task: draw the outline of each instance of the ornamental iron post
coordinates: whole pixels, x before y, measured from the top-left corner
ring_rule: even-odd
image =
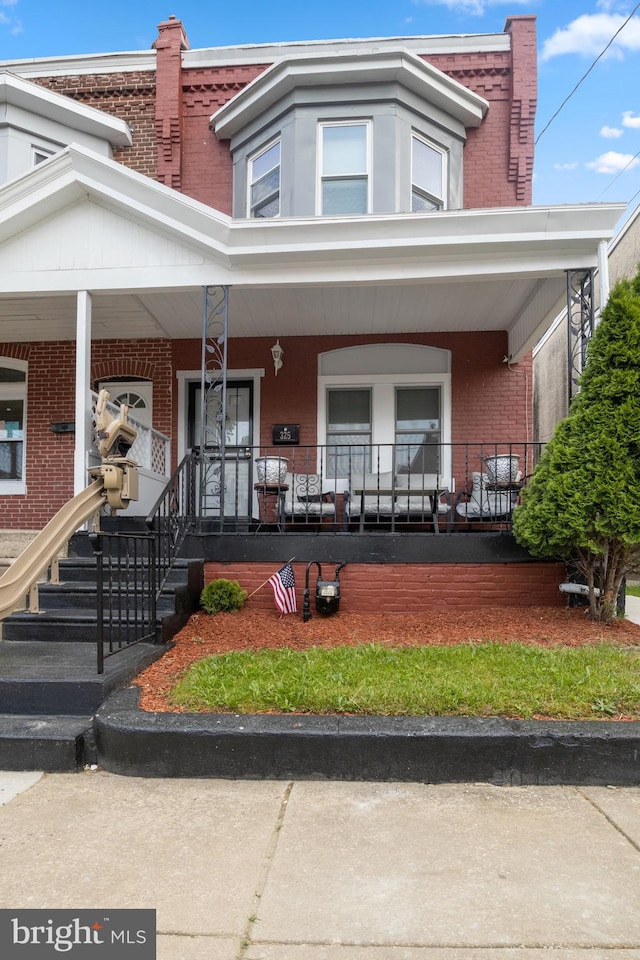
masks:
[[[587,345],[594,331],[594,308],[593,304],[594,270],[590,269],[567,271],[567,322],[568,344],[568,399],[569,405],[579,390],[578,382],[586,362]]]
[[[200,432],[200,462],[199,517],[218,514],[221,532],[224,524],[225,506],[225,466],[228,332],[228,287],[220,285],[203,287]]]

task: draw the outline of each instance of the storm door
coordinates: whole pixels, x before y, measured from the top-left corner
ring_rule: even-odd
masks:
[[[245,519],[250,518],[253,491],[252,480],[253,416],[253,381],[228,381],[226,401],[224,484],[224,516]],[[219,395],[211,392],[207,417],[210,432],[205,440],[205,453],[213,459],[213,470],[208,471],[212,481],[207,484],[204,507],[205,515],[220,516],[220,468],[215,468],[215,455],[220,446],[220,413],[221,407]],[[199,382],[191,382],[188,386],[188,443],[190,447],[199,447],[201,435],[201,386]]]

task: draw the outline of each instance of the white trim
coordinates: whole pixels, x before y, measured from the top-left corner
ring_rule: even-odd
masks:
[[[365,130],[365,142],[366,170],[361,174],[352,174],[353,178],[357,177],[366,178],[366,210],[364,215],[368,215],[372,208],[372,158],[373,150],[372,123],[370,118],[353,117],[348,119],[338,120],[318,120],[316,128],[318,132],[316,146],[317,160],[316,167],[317,171],[316,188],[316,214],[322,217],[326,216],[323,211],[323,183],[327,180],[335,180],[340,179],[340,175],[330,176],[325,176],[323,171],[324,155],[324,130],[330,128],[354,126],[363,126]],[[344,174],[344,179],[349,179],[349,175]],[[332,214],[333,218],[341,214]],[[348,217],[352,214],[343,214]]]
[[[193,382],[201,384],[201,372],[198,368],[189,370],[177,370],[175,375],[178,383],[178,418],[177,441],[177,458],[180,463],[186,452],[186,434],[188,411],[188,384]],[[260,418],[261,403],[260,392],[260,379],[265,376],[265,368],[249,368],[245,369],[231,369],[227,371],[227,383],[239,380],[253,380],[253,444],[256,448],[259,444],[261,423]]]
[[[254,217],[252,213],[252,186],[278,166],[278,214],[274,217],[269,217],[268,219],[275,219],[280,216],[281,210],[282,188],[282,143],[280,133],[257,150],[247,157],[247,192],[245,209],[247,217],[255,219],[267,219]],[[266,152],[273,148],[277,144],[279,147],[278,164],[271,167],[269,171],[258,178],[254,179],[253,174],[253,166],[256,160],[260,158]]]
[[[445,148],[414,128],[411,132],[411,165],[410,188],[409,204],[408,209],[412,211],[414,188],[421,193],[427,193],[416,182],[414,178],[413,147],[413,141],[417,140],[440,155],[441,159],[440,180],[441,178],[440,191],[440,197],[434,199],[439,200],[442,204],[442,210],[447,210],[449,206],[449,190],[448,186],[449,178],[448,174],[449,162],[449,153]]]
[[[395,82],[453,117],[466,127],[479,127],[489,108],[489,102],[404,47],[397,46],[391,49],[358,51],[340,56],[334,53],[296,58],[281,58],[265,70],[222,106],[211,116],[210,125],[220,139],[230,139],[286,96],[303,87],[349,86],[370,83]]]
[[[128,124],[120,119],[102,111],[79,102],[8,72],[0,72],[0,103],[10,104],[42,117],[110,142],[112,146],[131,146],[133,142]]]
[[[92,313],[92,296],[87,290],[77,291],[76,316],[75,404],[74,469],[74,496],[82,492],[88,486],[88,457],[92,447],[92,422],[90,397],[91,387],[90,373],[91,365]]]
[[[418,387],[439,386],[441,391],[441,441],[444,446],[444,453],[441,474],[446,477],[451,476],[451,373],[439,373],[435,374],[397,374],[318,376],[317,412],[317,430],[318,444],[326,445],[326,394],[328,388],[365,387],[371,389],[372,401],[372,444],[393,444],[395,440],[395,387],[413,386]],[[393,465],[381,463],[380,470],[390,470]]]

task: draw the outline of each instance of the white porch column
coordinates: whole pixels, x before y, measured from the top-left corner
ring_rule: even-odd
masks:
[[[594,326],[597,326],[602,311],[606,305],[609,298],[610,288],[608,253],[608,241],[600,241],[598,245],[598,271],[599,293],[599,309],[594,316]]]
[[[92,446],[92,426],[90,400],[91,329],[92,311],[91,294],[87,291],[78,291],[77,297],[76,344],[75,414],[74,486],[75,496],[88,486],[87,463],[87,452]]]

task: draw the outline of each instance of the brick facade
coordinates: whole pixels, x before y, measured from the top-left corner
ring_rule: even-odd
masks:
[[[402,564],[347,564],[340,573],[341,596],[340,611],[346,613],[372,613],[372,597],[375,597],[375,607],[389,613],[424,613],[435,609],[516,606],[563,606],[565,602],[557,586],[565,577],[564,564],[550,562],[525,564]],[[205,583],[220,577],[237,580],[250,594],[274,573],[274,563],[210,562],[205,565]],[[249,609],[275,611],[272,591],[268,583],[248,601]],[[298,610],[302,610],[306,564],[293,563]],[[310,580],[312,614],[314,610],[315,569]],[[334,564],[327,564],[323,569],[324,576],[333,575]]]

